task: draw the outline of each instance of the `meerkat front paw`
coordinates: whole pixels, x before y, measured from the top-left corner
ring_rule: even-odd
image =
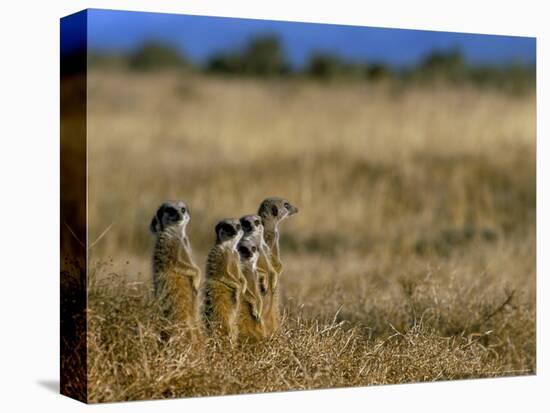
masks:
[[[248,285],[246,278],[243,278],[241,282],[241,294],[244,295],[245,295],[247,291]]]
[[[193,279],[192,285],[195,292],[196,293],[198,293],[200,288],[201,281],[201,277],[199,276],[195,276]]]
[[[261,277],[259,280],[259,285],[261,294],[264,295],[267,293],[268,289],[268,282],[266,277]]]
[[[252,307],[251,305],[251,313],[254,320],[258,322],[261,320],[261,308],[256,307],[258,306],[253,305]]]
[[[272,291],[275,291],[277,287],[278,283],[278,275],[274,274],[276,275],[272,275],[270,279],[270,286]]]

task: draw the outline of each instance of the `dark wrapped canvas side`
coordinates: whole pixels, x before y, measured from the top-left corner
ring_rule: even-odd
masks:
[[[86,302],[87,235],[86,192],[86,94],[87,62],[87,12],[83,11],[61,19],[60,82],[60,111],[61,117],[60,156],[61,164],[60,191],[61,195],[60,240],[61,257],[60,270],[60,295],[61,299],[60,318],[60,367],[60,390],[62,394],[83,402],[87,401]]]

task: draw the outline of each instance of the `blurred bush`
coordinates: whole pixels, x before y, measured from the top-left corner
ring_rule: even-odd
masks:
[[[515,62],[500,64],[467,64],[461,51],[457,47],[447,51],[435,51],[429,54],[415,67],[404,74],[405,79],[417,83],[431,85],[435,83],[468,84],[484,89],[491,88],[515,94],[521,94],[535,88],[536,80],[535,67]]]
[[[363,78],[367,75],[367,64],[353,63],[349,62],[337,55],[325,53],[315,53],[312,54],[304,71],[306,75],[323,80],[335,79],[340,78],[340,79]]]
[[[210,58],[209,62],[207,63],[206,70],[213,73],[232,74],[243,73],[244,70],[242,57],[238,54],[234,53],[225,53],[216,55]]]
[[[506,66],[488,65],[481,65],[471,68],[469,72],[469,79],[475,85],[481,88],[495,88],[516,94],[524,93],[525,91],[534,89],[536,84],[536,73],[534,68],[517,62],[514,62]]]
[[[520,94],[533,90],[536,82],[535,67],[515,62],[504,64],[468,64],[461,50],[457,47],[447,50],[435,50],[428,54],[415,66],[404,69],[389,66],[379,63],[352,62],[337,54],[319,51],[312,53],[303,68],[292,68],[287,60],[280,39],[274,35],[264,35],[251,38],[247,45],[241,50],[227,51],[213,54],[202,67],[192,63],[177,47],[157,41],[147,41],[134,51],[126,55],[93,51],[89,53],[88,61],[91,66],[125,67],[137,71],[146,71],[170,68],[193,68],[208,73],[223,75],[265,77],[276,77],[297,75],[322,81],[333,80],[361,80],[370,82],[393,81],[402,86],[429,86],[437,84],[469,85],[484,89],[489,88],[496,89],[515,94]]]
[[[427,55],[413,71],[413,78],[423,82],[446,81],[454,83],[459,83],[464,81],[467,76],[467,69],[464,57],[459,49],[455,48],[448,51],[435,51]]]
[[[286,61],[283,49],[279,40],[276,36],[269,35],[253,38],[242,52],[235,52],[223,53],[212,56],[207,64],[206,70],[210,72],[226,74],[231,74],[261,76],[274,76],[286,74],[290,73],[290,67]]]
[[[148,41],[128,56],[128,66],[133,69],[138,70],[146,70],[144,71],[163,68],[184,68],[190,66],[188,61],[176,47],[168,44],[157,41]]]
[[[367,67],[366,72],[367,78],[372,81],[376,81],[387,80],[396,76],[392,69],[385,65],[380,63],[375,63],[377,64],[372,64]]]
[[[244,73],[264,76],[284,74],[290,72],[289,67],[286,61],[282,47],[278,38],[274,36],[268,36],[252,39],[243,56],[244,69]]]

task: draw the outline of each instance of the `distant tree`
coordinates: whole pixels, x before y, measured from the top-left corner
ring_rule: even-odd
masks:
[[[521,94],[528,90],[534,90],[536,87],[536,70],[535,65],[531,66],[518,62],[514,62],[504,67],[505,75],[507,79],[508,89],[511,93]]]
[[[243,59],[241,55],[236,53],[223,53],[212,56],[208,61],[206,67],[206,71],[210,72],[226,74],[242,74],[244,71],[244,66]]]
[[[310,58],[306,69],[306,73],[311,76],[317,78],[326,79],[333,78],[340,74],[342,67],[342,62],[339,57],[334,55],[317,53],[310,56]]]
[[[242,61],[244,72],[250,74],[262,76],[270,76],[283,74],[289,72],[289,67],[285,60],[284,53],[279,39],[275,36],[263,36],[252,39],[244,52]]]
[[[377,63],[369,65],[366,69],[367,73],[367,78],[372,81],[377,81],[386,80],[394,77],[393,73],[391,68],[381,63]]]
[[[290,72],[289,66],[285,60],[284,52],[279,39],[275,36],[262,36],[260,37],[252,38],[249,43],[243,51],[216,54],[210,58],[206,66],[206,70],[212,72],[228,74],[247,75],[266,77],[285,74]]]
[[[501,65],[487,64],[472,66],[469,70],[469,79],[475,85],[482,88],[489,88],[489,87],[516,94],[521,94],[529,90],[534,89],[536,82],[535,68],[518,62],[514,62],[506,65]]]
[[[326,80],[339,78],[342,79],[360,78],[366,73],[366,65],[364,64],[348,62],[341,57],[337,55],[326,53],[315,53],[310,56],[309,61],[305,69],[305,73],[310,76],[320,79]]]
[[[435,51],[426,56],[417,67],[415,71],[418,78],[423,81],[444,80],[455,82],[458,82],[465,79],[466,73],[466,67],[465,60],[461,51],[457,48],[454,48],[448,51]]]
[[[143,44],[136,50],[130,54],[128,61],[130,68],[138,70],[149,70],[161,68],[181,68],[189,65],[189,63],[175,46],[156,41],[148,41]]]

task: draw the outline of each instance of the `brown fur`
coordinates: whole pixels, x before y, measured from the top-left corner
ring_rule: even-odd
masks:
[[[277,288],[277,284],[280,273],[275,268],[273,264],[273,259],[269,251],[260,253],[257,265],[257,272],[259,291],[262,298],[262,318],[264,325],[265,334],[270,334],[276,330],[279,326],[279,293]],[[282,272],[282,265],[279,267]]]
[[[257,341],[266,337],[265,324],[262,315],[263,308],[261,288],[259,284],[256,262],[259,255],[259,251],[253,240],[247,239],[242,242],[248,247],[254,246],[254,257],[247,259],[241,255],[241,266],[243,274],[247,280],[247,289],[245,293],[239,310],[238,323],[239,337],[246,341]]]
[[[209,331],[229,337],[230,341],[235,342],[238,332],[237,318],[243,295],[247,287],[246,279],[241,271],[239,255],[234,246],[235,242],[228,243],[218,242],[210,251],[207,259],[204,290],[203,317]],[[242,231],[238,237],[242,235]]]
[[[280,326],[281,315],[280,314],[280,301],[279,280],[283,270],[283,265],[280,257],[279,240],[279,233],[278,226],[281,221],[298,212],[297,208],[290,204],[287,200],[273,197],[265,199],[261,204],[259,208],[258,215],[262,218],[262,222],[264,227],[264,239],[269,251],[269,255],[266,255],[268,262],[259,262],[258,266],[262,267],[262,271],[267,271],[268,277],[267,289],[263,296],[263,317],[267,334],[271,334],[277,331]]]
[[[194,329],[198,328],[198,293],[201,277],[201,270],[194,264],[191,254],[190,245],[186,236],[182,239],[168,232],[162,232],[158,234],[154,249],[153,262],[153,283],[155,296],[165,316],[169,318],[176,323]]]

